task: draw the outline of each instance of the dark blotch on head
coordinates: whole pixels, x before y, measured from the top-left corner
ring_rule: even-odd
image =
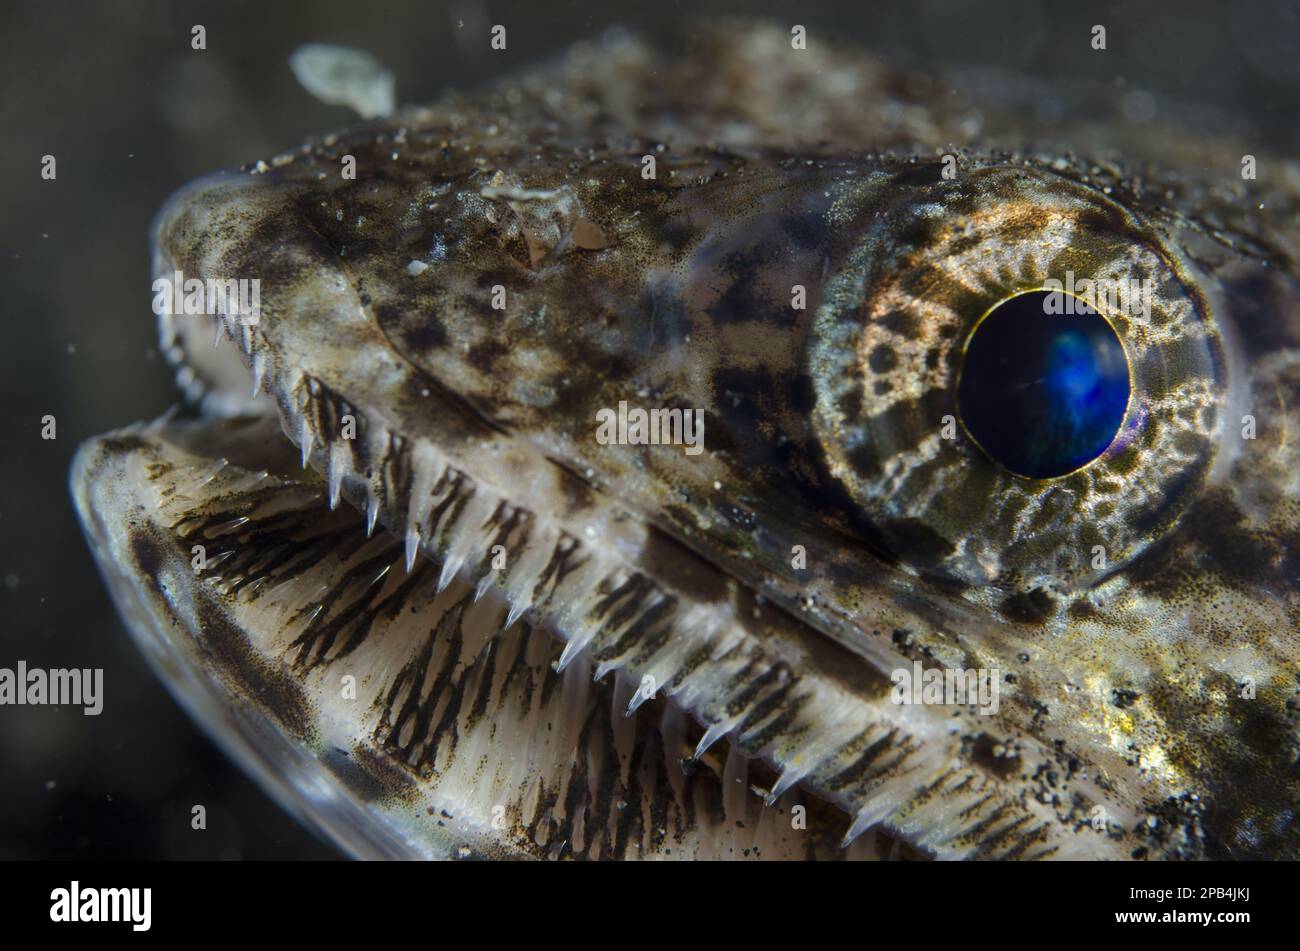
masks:
[[[1250,530],[1245,523],[1245,516],[1233,501],[1230,491],[1222,486],[1206,490],[1181,520],[1177,531],[1167,536],[1157,549],[1135,563],[1130,571],[1130,581],[1159,595],[1168,596],[1177,595],[1184,586],[1196,583],[1200,573],[1168,570],[1167,550],[1185,546],[1196,552],[1214,578],[1247,590],[1254,590],[1266,582],[1284,567],[1280,562],[1280,550],[1274,539]],[[1174,494],[1189,490],[1190,486],[1169,490]]]
[[[1055,613],[1056,603],[1049,593],[1040,587],[1026,592],[1016,592],[1004,600],[1001,606],[1002,613],[1011,620],[1029,624],[1041,624]]]
[[[433,314],[405,317],[400,308],[390,304],[384,304],[374,309],[379,325],[389,332],[397,331],[401,336],[405,348],[416,354],[427,354],[443,348],[448,344],[448,336],[440,320]]]
[[[504,342],[497,339],[487,339],[471,348],[466,355],[470,364],[486,375],[493,375],[497,360],[509,353],[509,346]]]
[[[824,211],[820,210],[789,214],[780,219],[780,228],[792,249],[804,250],[815,249],[826,241],[828,233]]]
[[[734,279],[708,310],[709,315],[720,325],[749,321],[787,325],[797,320],[798,312],[789,307],[789,299],[776,299],[754,280],[754,275],[769,262],[761,259],[746,265],[734,255],[729,257],[727,265]]]
[[[1114,706],[1120,709],[1126,709],[1134,705],[1141,695],[1136,692],[1128,689],[1117,689],[1112,690],[1111,702]]]
[[[924,563],[937,563],[951,555],[954,549],[951,541],[938,533],[924,522],[914,519],[904,519],[890,522],[886,530],[893,549],[909,561]]]
[[[897,186],[926,186],[936,184],[942,180],[943,162],[932,162],[919,164],[894,176],[892,183]]]
[[[107,454],[117,454],[124,455],[148,448],[149,443],[141,437],[132,435],[125,435],[102,438],[102,450]]]
[[[1239,342],[1245,349],[1248,357],[1263,355],[1294,347],[1300,343],[1291,329],[1292,323],[1277,317],[1279,308],[1278,293],[1270,277],[1260,273],[1253,273],[1247,276],[1224,282],[1224,295],[1233,313],[1243,320],[1250,319],[1248,331],[1239,335]]]
[[[751,460],[762,461],[770,459],[770,452],[765,448],[772,442],[763,436],[761,430],[770,423],[773,415],[769,401],[777,386],[771,374],[761,370],[720,369],[713,376],[713,401],[723,425],[718,427],[730,435],[736,449],[743,451]]]
[[[1002,742],[985,732],[975,737],[968,739],[968,751],[972,761],[986,771],[1004,780],[1013,777],[1019,767],[1020,760],[1016,757],[998,756],[995,751]]]

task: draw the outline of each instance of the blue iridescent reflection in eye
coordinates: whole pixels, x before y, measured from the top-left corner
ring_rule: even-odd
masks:
[[[967,431],[989,456],[1012,472],[1031,478],[1047,478],[1067,474],[1091,462],[1109,447],[1123,422],[1130,394],[1130,375],[1123,347],[1109,321],[1075,298],[1073,314],[1048,313],[1044,304],[1048,291],[1035,291],[1010,298],[993,309],[972,332],[964,357],[958,394],[959,411]]]

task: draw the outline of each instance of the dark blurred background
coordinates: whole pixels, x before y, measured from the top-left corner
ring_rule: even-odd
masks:
[[[0,667],[103,667],[105,712],[85,717],[78,708],[0,706],[0,858],[323,858],[337,855],[273,804],[195,728],[146,667],[114,613],[76,524],[65,481],[78,442],[128,422],[156,416],[174,400],[169,373],[154,348],[147,236],[150,217],[168,193],[199,173],[277,154],[309,135],[351,122],[348,111],[318,103],[299,87],[286,65],[292,49],[312,40],[367,48],[397,74],[399,101],[416,101],[518,69],[615,25],[651,34],[710,15],[746,14],[806,25],[811,40],[861,46],[918,71],[1010,78],[1014,86],[1053,81],[1128,105],[1116,113],[1134,124],[1187,101],[1219,132],[1227,125],[1293,157],[1300,140],[1300,2],[1063,3],[938,0],[931,2],[525,2],[138,2],[91,3],[5,0],[0,17],[0,320]],[[1108,26],[1108,55],[1092,55],[1087,41],[1094,22]],[[508,26],[508,51],[490,51],[487,32],[496,22]],[[190,831],[189,810],[197,802],[207,806],[208,830]],[[40,179],[41,156],[57,156],[57,180]],[[189,47],[193,24],[207,27],[207,51]],[[41,440],[41,417],[57,417],[57,440]]]

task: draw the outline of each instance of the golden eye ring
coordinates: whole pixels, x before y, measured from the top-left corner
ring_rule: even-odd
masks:
[[[898,188],[896,201],[868,227],[845,266],[831,280],[816,317],[808,358],[817,390],[814,423],[827,465],[901,560],[918,571],[957,584],[1078,590],[1128,562],[1173,526],[1212,469],[1228,390],[1222,340],[1208,302],[1173,249],[1128,211],[1095,190],[1049,172],[994,165],[959,179]],[[1130,390],[1118,432],[1097,458],[1046,479],[1026,478],[993,461],[963,425],[957,397],[963,357],[976,328],[1006,300],[1073,281],[1135,282],[1148,291],[1145,306],[1130,313],[1111,308],[1102,315],[1122,346]]]

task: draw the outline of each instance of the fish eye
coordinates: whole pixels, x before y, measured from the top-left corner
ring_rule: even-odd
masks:
[[[1087,588],[1127,564],[1167,533],[1195,499],[1212,470],[1226,417],[1227,383],[1223,342],[1208,299],[1178,251],[1129,209],[1088,185],[1046,170],[998,165],[953,181],[911,179],[871,221],[840,269],[829,279],[813,324],[807,356],[815,397],[811,422],[826,465],[887,552],[920,573],[948,583],[1069,593]]]
[[[958,416],[969,436],[991,459],[1020,476],[1042,479],[1063,476],[1094,461],[1111,445],[1120,430],[1131,395],[1130,375],[1124,348],[1110,322],[1083,300],[1070,294],[1060,307],[1064,291],[1034,290],[1001,301],[979,319],[967,340],[959,371]]]

